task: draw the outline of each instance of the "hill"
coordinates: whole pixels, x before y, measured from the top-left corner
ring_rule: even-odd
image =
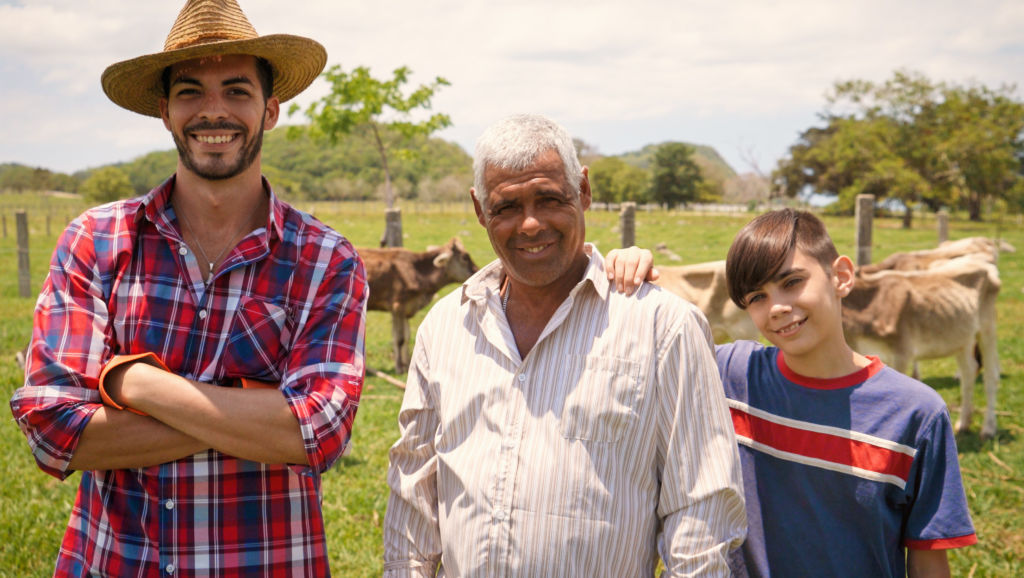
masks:
[[[705,180],[716,185],[717,190],[722,190],[726,182],[736,177],[737,173],[719,154],[714,148],[706,145],[698,145],[690,143],[682,143],[694,149],[694,160],[700,168]],[[660,146],[673,141],[667,141],[662,143],[650,144],[637,151],[616,155],[621,159],[629,164],[647,170],[650,166],[654,155]]]

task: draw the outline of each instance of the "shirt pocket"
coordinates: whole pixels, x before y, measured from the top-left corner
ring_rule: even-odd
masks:
[[[231,378],[244,377],[276,382],[280,381],[288,352],[293,323],[288,309],[274,303],[251,297],[242,297],[234,314],[223,357],[225,377]]]
[[[573,356],[572,362],[583,364],[577,384],[566,397],[561,415],[561,434],[568,439],[598,442],[614,442],[619,440],[625,431],[637,418],[640,382],[640,363],[624,359],[593,356],[580,357]]]

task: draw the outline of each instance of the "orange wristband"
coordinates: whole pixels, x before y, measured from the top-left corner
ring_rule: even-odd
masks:
[[[146,352],[146,353],[126,355],[119,355],[112,358],[102,369],[99,378],[99,391],[104,404],[119,410],[127,410],[142,416],[148,416],[143,412],[139,411],[129,407],[123,406],[114,401],[108,394],[105,387],[105,380],[108,373],[115,368],[129,363],[138,362],[143,362],[160,368],[169,371],[167,367],[154,353]]]
[[[277,385],[273,383],[269,382],[252,379],[250,378],[240,377],[236,379],[242,389],[277,389]]]

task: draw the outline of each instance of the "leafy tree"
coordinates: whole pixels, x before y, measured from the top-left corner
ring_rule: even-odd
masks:
[[[117,166],[105,166],[94,171],[81,185],[79,191],[90,202],[100,204],[132,196],[135,191],[127,174]]]
[[[971,220],[980,220],[982,201],[986,198],[1008,199],[1021,179],[1022,132],[1024,128],[1024,104],[1013,99],[1011,88],[994,90],[981,86],[963,86],[935,83],[916,73],[896,72],[892,79],[880,84],[859,80],[837,82],[821,117],[826,126],[806,129],[773,174],[774,181],[787,195],[794,196],[807,187],[819,192],[839,195],[841,205],[852,208],[854,195],[869,192],[881,199],[898,199],[905,205],[904,226],[910,227],[911,208],[920,202],[932,210],[955,204],[967,207]]]
[[[612,203],[628,201],[639,202],[645,202],[650,178],[648,171],[630,164],[618,157],[599,157],[589,164],[589,172],[594,198],[598,202]]]
[[[694,149],[686,144],[675,142],[661,144],[655,153],[652,165],[650,196],[653,201],[667,207],[679,204],[698,201],[703,188],[703,178],[699,168],[693,158]]]
[[[439,112],[423,120],[413,121],[413,112],[419,109],[430,110],[432,97],[440,87],[449,85],[449,81],[437,76],[432,83],[420,86],[407,96],[403,94],[402,86],[406,83],[411,72],[406,66],[395,69],[391,80],[379,80],[370,75],[369,67],[357,67],[350,74],[336,64],[322,74],[331,85],[330,93],[310,105],[304,113],[311,122],[313,136],[325,137],[334,145],[344,136],[358,129],[366,129],[372,135],[385,177],[385,199],[387,207],[393,207],[395,198],[389,161],[392,155],[401,156],[409,154],[408,141],[417,136],[427,136],[452,124],[449,116]],[[298,109],[298,105],[292,105],[289,114],[294,114]]]

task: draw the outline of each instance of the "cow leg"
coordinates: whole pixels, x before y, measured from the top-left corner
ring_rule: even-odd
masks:
[[[955,433],[962,434],[970,430],[974,410],[973,395],[974,382],[977,372],[977,367],[973,357],[974,340],[960,350],[957,355],[957,360],[961,385],[961,404],[959,417],[954,427]]]
[[[982,439],[988,439],[994,437],[997,431],[995,410],[1000,368],[995,331],[995,319],[993,314],[991,322],[985,322],[979,336],[983,359],[983,373],[986,401],[986,409],[981,434]]]
[[[404,373],[408,369],[407,364],[407,360],[404,352],[406,347],[406,341],[408,330],[408,322],[404,315],[400,312],[392,312],[392,331],[393,351],[395,367],[397,373]]]
[[[400,372],[404,373],[408,370],[410,363],[410,354],[409,349],[410,337],[410,331],[409,318],[402,316],[401,321],[401,344],[398,353],[401,360],[401,367]]]

